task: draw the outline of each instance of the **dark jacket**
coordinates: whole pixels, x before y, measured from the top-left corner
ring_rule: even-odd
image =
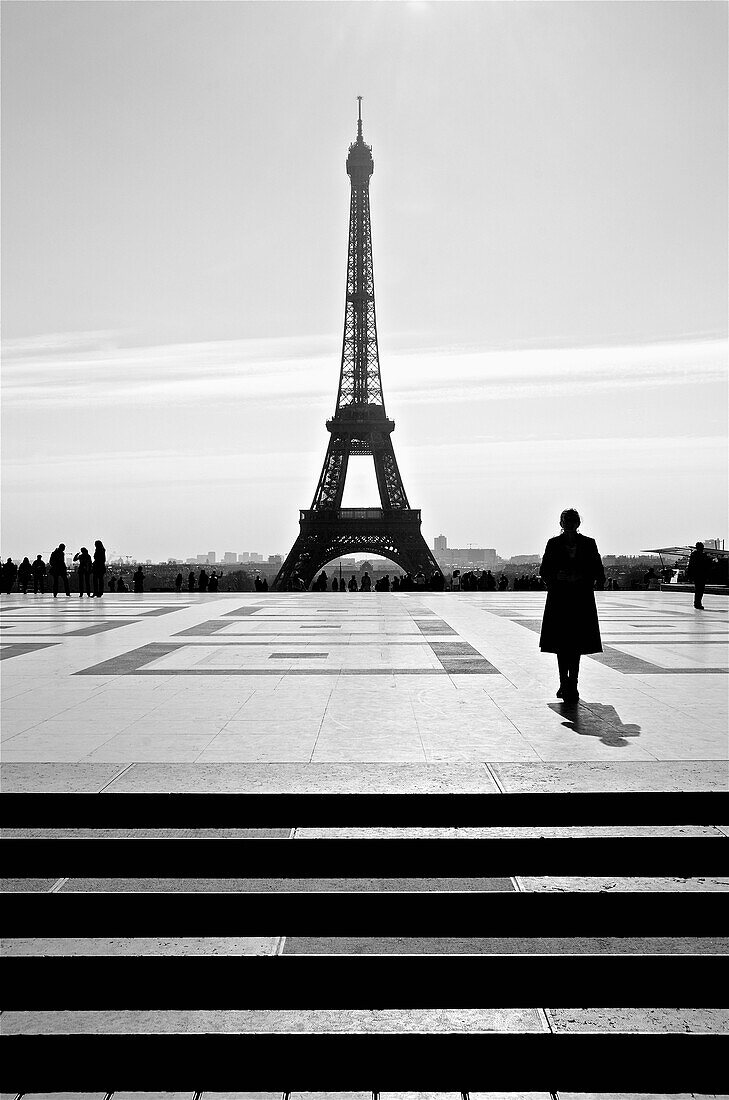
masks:
[[[712,562],[708,556],[704,552],[695,549],[691,554],[689,558],[687,570],[687,579],[694,582],[705,583],[707,577],[710,571]]]
[[[66,574],[67,570],[66,568],[64,552],[57,548],[51,553],[49,560],[49,570],[51,574],[56,576]]]
[[[548,540],[540,568],[540,574],[548,588],[540,638],[540,649],[547,652],[575,651],[581,654],[602,652],[602,648],[594,592],[595,584],[601,589],[604,584],[604,569],[595,541],[578,533],[574,558],[569,555],[564,534]]]

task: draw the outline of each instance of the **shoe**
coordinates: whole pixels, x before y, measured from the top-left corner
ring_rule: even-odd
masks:
[[[693,609],[704,610],[704,606],[702,605],[697,605],[695,604]]]
[[[556,697],[559,698],[563,698],[564,692],[563,686],[561,684],[560,686],[556,693]]]
[[[565,702],[569,702],[570,703],[579,701],[580,696],[577,688],[570,688],[565,691],[563,697]]]

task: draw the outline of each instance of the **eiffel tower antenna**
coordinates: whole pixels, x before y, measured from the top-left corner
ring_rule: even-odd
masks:
[[[325,423],[330,436],[326,456],[310,509],[300,511],[300,532],[273,584],[276,589],[288,588],[296,576],[308,587],[317,572],[330,561],[345,554],[364,553],[387,557],[412,575],[439,573],[439,568],[422,535],[420,511],[409,506],[390,438],[396,424],[386,416],[380,371],[376,321],[369,196],[369,182],[375,168],[370,145],[365,144],[362,133],[361,96],[358,96],[357,140],[349,146],[346,168],[351,184],[345,317],[338,393],[334,416]],[[362,455],[373,457],[380,503],[379,507],[341,508],[349,457]]]

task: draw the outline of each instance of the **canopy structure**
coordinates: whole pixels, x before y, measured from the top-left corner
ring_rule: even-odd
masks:
[[[695,544],[690,546],[677,546],[660,548],[648,549],[641,551],[643,553],[655,553],[661,556],[665,555],[669,557],[688,557],[695,548]],[[729,557],[729,550],[705,547],[706,556],[717,557]]]

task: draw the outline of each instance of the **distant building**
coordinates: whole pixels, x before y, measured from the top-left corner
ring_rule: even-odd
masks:
[[[494,548],[467,547],[469,548],[447,548],[435,553],[437,560],[444,565],[470,566],[485,569],[492,569],[496,567],[497,561],[497,555]]]
[[[259,553],[255,552],[251,552],[249,558],[250,562],[263,562],[263,556]]]
[[[200,554],[202,555],[197,555],[196,559],[196,563],[203,565],[208,564],[208,558],[207,554]]]
[[[282,557],[280,554],[268,555],[268,564],[281,565],[282,561]]]
[[[215,564],[216,560],[216,552],[213,550],[209,550],[207,553],[207,559],[209,564]]]
[[[233,564],[237,562],[237,554],[234,552],[224,552],[223,558],[223,562],[227,564]]]
[[[541,561],[541,555],[537,554],[525,554],[519,555],[512,556],[509,560],[510,564],[515,565],[538,565]]]
[[[238,562],[248,562],[250,556],[248,552],[238,552]]]
[[[434,552],[436,555],[440,553],[444,553],[447,549],[447,540],[446,536],[442,534],[434,538]]]

